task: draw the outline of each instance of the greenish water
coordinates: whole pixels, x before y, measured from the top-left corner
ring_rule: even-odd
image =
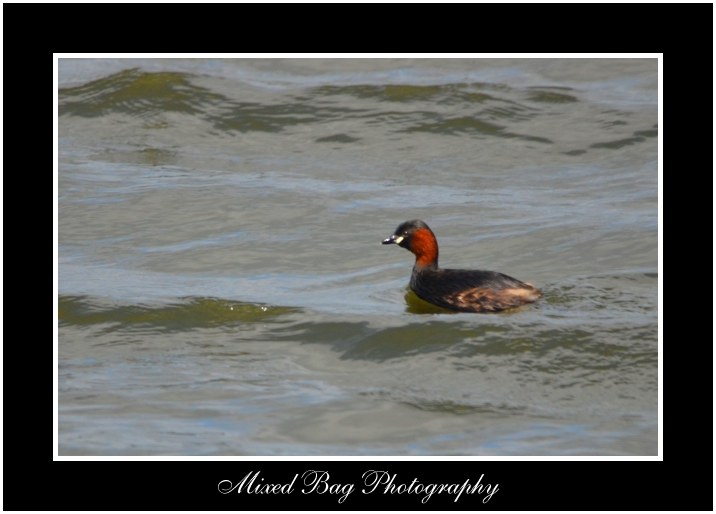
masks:
[[[656,60],[83,60],[61,59],[59,99],[59,299],[59,454],[65,455],[655,455],[657,451],[657,137]],[[536,304],[498,315],[455,314],[432,308],[406,291],[413,256],[399,248],[379,245],[401,221],[424,218],[437,234],[445,267],[493,269],[536,284],[546,295]]]

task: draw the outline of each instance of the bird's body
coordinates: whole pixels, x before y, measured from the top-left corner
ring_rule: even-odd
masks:
[[[465,312],[496,312],[533,302],[541,296],[541,292],[531,285],[499,272],[475,270],[442,269],[438,267],[438,247],[436,238],[428,226],[422,220],[412,220],[401,224],[392,236],[384,240],[382,244],[397,244],[411,251],[416,257],[410,281],[410,287],[417,296],[430,303],[448,309]]]

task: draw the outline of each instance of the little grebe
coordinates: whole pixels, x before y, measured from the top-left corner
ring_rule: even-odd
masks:
[[[475,270],[438,269],[438,246],[436,238],[427,224],[420,220],[410,220],[399,225],[394,234],[382,241],[382,244],[396,244],[411,251],[416,257],[409,286],[419,297],[428,302],[444,308],[465,312],[496,312],[533,302],[541,296],[541,292],[534,286],[498,272]]]

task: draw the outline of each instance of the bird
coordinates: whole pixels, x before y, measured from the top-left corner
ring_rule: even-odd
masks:
[[[423,220],[415,219],[400,224],[392,235],[382,241],[383,245],[396,244],[412,252],[416,257],[410,280],[410,289],[420,298],[434,305],[450,310],[462,312],[487,313],[503,311],[536,301],[543,293],[532,285],[499,272],[478,270],[444,269],[438,267],[438,258],[439,252],[437,240],[433,232]]]

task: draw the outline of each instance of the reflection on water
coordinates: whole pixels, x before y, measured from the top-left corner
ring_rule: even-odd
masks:
[[[61,60],[59,100],[59,437],[61,454],[312,455],[586,455],[655,454],[657,437],[656,64],[647,60],[566,62],[541,60],[371,61],[143,61]],[[537,303],[497,315],[454,314],[427,304],[406,289],[411,265],[408,255],[382,251],[381,238],[402,220],[424,218],[439,234],[445,267],[493,269],[534,282],[545,294]]]
[[[252,304],[208,298],[185,298],[181,304],[153,306],[146,305],[112,306],[102,307],[88,298],[60,296],[58,314],[60,325],[75,326],[102,324],[112,324],[126,329],[138,325],[151,326],[158,330],[167,331],[185,330],[215,326],[222,326],[240,323],[260,322],[297,310],[291,308]]]
[[[220,103],[226,99],[204,88],[193,85],[190,81],[191,76],[184,73],[163,72],[159,73],[144,73],[137,69],[130,69],[75,87],[61,88],[59,92],[59,116],[101,117],[116,114],[126,114],[146,118],[158,113],[180,113],[199,116],[206,106]],[[166,128],[165,125],[152,128]]]

